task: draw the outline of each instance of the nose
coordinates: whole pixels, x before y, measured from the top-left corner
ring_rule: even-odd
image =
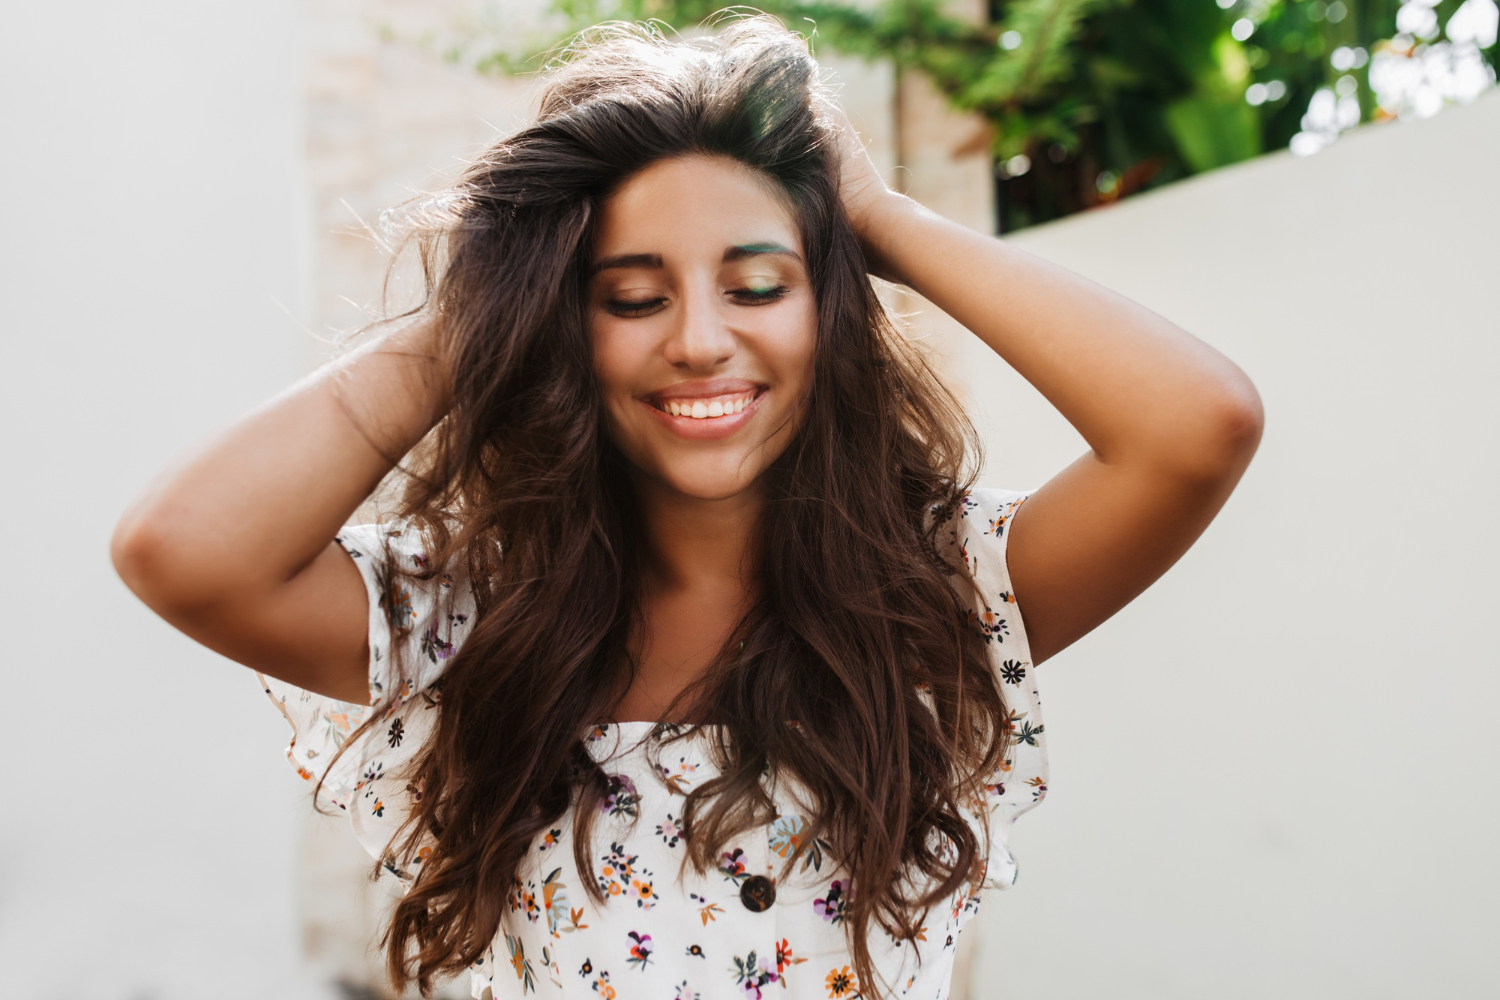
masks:
[[[716,288],[704,283],[696,283],[680,300],[681,306],[677,311],[676,320],[663,347],[665,359],[672,365],[698,371],[710,371],[732,360],[739,343],[721,311]]]

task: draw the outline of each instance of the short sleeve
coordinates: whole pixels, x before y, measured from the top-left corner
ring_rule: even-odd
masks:
[[[970,603],[970,624],[983,636],[994,672],[1005,702],[1011,744],[1001,768],[986,784],[983,807],[989,816],[990,852],[986,883],[1002,889],[1015,883],[1017,866],[1008,844],[1008,831],[1018,816],[1039,804],[1046,795],[1048,767],[1038,682],[1024,623],[1011,582],[1006,556],[1011,521],[1031,493],[996,489],[975,489],[961,501],[960,508],[938,540],[948,546],[955,565],[965,566],[976,587],[964,594]]]
[[[427,568],[427,549],[419,531],[405,522],[346,526],[335,540],[359,570],[368,595],[369,701],[363,705],[325,697],[257,672],[265,692],[293,728],[286,755],[299,776],[318,788],[318,806],[347,812],[359,840],[374,857],[384,858],[388,843],[405,818],[416,791],[405,772],[434,724],[443,671],[466,637],[473,615],[473,595],[465,577],[453,567],[422,581],[395,571]],[[373,712],[380,720],[356,737],[356,732]]]

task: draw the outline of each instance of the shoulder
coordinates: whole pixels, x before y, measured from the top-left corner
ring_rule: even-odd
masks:
[[[957,567],[962,565],[972,576],[989,569],[990,561],[999,561],[998,569],[1004,572],[1004,551],[1011,519],[1033,491],[987,488],[976,488],[961,495],[938,526],[936,540],[940,549]]]
[[[455,552],[442,567],[437,565],[426,533],[407,520],[345,526],[336,539],[364,577],[369,601],[369,643],[372,696],[393,695],[402,700],[434,683],[462,644],[475,616],[475,603],[464,551]]]

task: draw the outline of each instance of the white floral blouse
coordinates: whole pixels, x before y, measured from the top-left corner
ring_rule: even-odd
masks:
[[[537,840],[510,893],[508,911],[487,955],[471,971],[473,998],[519,1000],[534,992],[574,1000],[850,1000],[880,996],[944,1000],[949,990],[956,936],[979,906],[979,893],[962,890],[929,913],[930,922],[917,942],[897,943],[877,929],[870,949],[881,984],[858,982],[842,924],[854,888],[825,843],[808,843],[791,877],[778,877],[784,860],[805,842],[806,808],[791,789],[775,789],[779,815],[768,827],[725,849],[716,870],[699,877],[683,860],[680,801],[686,789],[712,775],[714,765],[701,735],[672,741],[653,723],[601,724],[581,737],[612,778],[595,831],[591,870],[582,873],[574,864],[571,815]],[[402,772],[428,734],[439,703],[428,690],[463,643],[472,622],[473,598],[464,578],[446,573],[419,590],[399,593],[396,612],[412,626],[398,640],[410,643],[403,662],[418,664],[417,676],[390,676],[392,631],[380,602],[384,535],[390,536],[395,557],[426,564],[418,532],[398,524],[348,526],[337,539],[364,576],[370,596],[371,701],[379,701],[395,687],[395,708],[337,761],[322,786],[323,803],[346,812],[359,841],[393,876],[409,882],[423,859],[391,857],[387,844],[409,807],[411,790]],[[978,580],[983,602],[972,610],[973,621],[986,637],[1017,739],[982,801],[971,802],[971,822],[988,812],[990,843],[985,888],[1008,888],[1018,873],[1005,839],[1015,817],[1040,802],[1046,793],[1046,758],[1035,673],[1005,567],[1006,525],[1025,494],[976,489],[942,537]],[[262,675],[261,682],[295,730],[286,755],[302,778],[315,782],[370,708],[325,698]],[[592,879],[607,895],[602,907],[583,888]]]

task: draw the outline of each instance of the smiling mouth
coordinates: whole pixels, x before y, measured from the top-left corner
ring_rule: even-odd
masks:
[[[670,415],[700,420],[719,418],[740,413],[757,398],[763,390],[757,389],[746,392],[724,394],[708,397],[660,399],[651,399],[650,404],[655,408]]]

